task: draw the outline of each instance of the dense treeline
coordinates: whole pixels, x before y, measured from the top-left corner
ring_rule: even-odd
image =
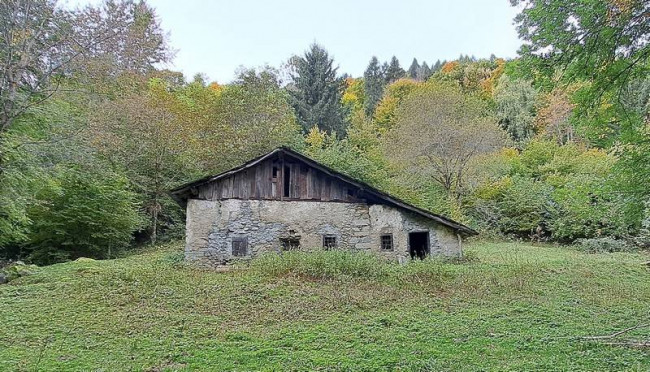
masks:
[[[242,70],[231,84],[208,83],[200,74],[187,82],[182,74],[158,67],[173,56],[153,9],[144,2],[108,0],[99,6],[69,11],[48,0],[14,0],[0,4],[0,56],[4,72],[0,85],[0,258],[25,258],[37,263],[51,263],[86,256],[106,258],[136,244],[182,237],[185,213],[168,197],[168,189],[207,174],[219,172],[280,145],[288,145],[329,165],[427,209],[447,214],[480,230],[486,236],[582,244],[597,249],[647,247],[650,243],[650,102],[648,5],[641,1],[600,2],[594,7],[577,2],[575,15],[557,1],[543,8],[535,2],[513,1],[524,9],[517,19],[521,38],[527,41],[516,60],[462,56],[454,61],[438,61],[432,66],[414,59],[406,70],[395,56],[383,63],[373,56],[362,78],[339,73],[337,65],[322,46],[312,45],[303,55],[290,57],[284,72],[269,67]],[[611,36],[605,39],[591,36],[598,33]]]

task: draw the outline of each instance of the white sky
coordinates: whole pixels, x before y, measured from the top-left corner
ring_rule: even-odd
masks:
[[[266,64],[278,67],[293,54],[301,54],[315,41],[324,46],[340,67],[339,72],[346,72],[354,76],[361,76],[373,54],[383,61],[395,54],[406,70],[415,56],[420,63],[425,59],[430,65],[438,59],[456,59],[461,53],[483,57],[493,54],[499,57],[515,57],[520,43],[512,22],[517,10],[510,7],[508,0],[340,0],[320,1],[298,0],[148,0],[156,10],[164,29],[170,32],[170,44],[177,52],[174,62],[169,68],[181,71],[189,78],[199,72],[220,83],[226,83],[233,79],[238,66],[257,67]],[[100,0],[62,0],[69,5],[96,3]]]

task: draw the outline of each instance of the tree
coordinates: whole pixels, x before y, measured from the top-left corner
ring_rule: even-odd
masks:
[[[167,43],[167,36],[162,28],[153,8],[144,1],[126,0],[105,0],[99,7],[87,6],[78,13],[76,38],[91,46],[84,54],[83,64],[77,67],[82,74],[96,79],[106,77],[113,79],[120,74],[127,73],[145,75],[154,71],[157,64],[169,62],[173,54]],[[110,38],[103,38],[102,35],[111,35]]]
[[[400,79],[391,84],[386,87],[384,95],[375,110],[374,118],[380,131],[384,132],[394,126],[396,118],[396,110],[412,91],[414,91],[421,83],[411,79]]]
[[[406,71],[401,67],[398,59],[394,55],[391,59],[390,63],[385,71],[385,80],[388,85],[406,76]]]
[[[305,133],[315,126],[330,133],[335,132],[341,135],[345,130],[345,122],[341,102],[341,97],[343,86],[343,79],[337,77],[337,67],[333,67],[333,61],[323,47],[313,44],[303,57],[297,57],[293,59],[293,66],[296,70],[291,75],[293,85],[289,87],[292,105],[295,109],[297,118]]]
[[[355,115],[359,111],[363,112],[364,111],[366,96],[365,94],[364,79],[360,78],[347,78],[345,82],[346,87],[343,94],[342,98],[342,102],[345,108],[351,115]]]
[[[1,176],[0,199],[0,255],[12,258],[25,258],[40,263],[52,263],[81,256],[103,258],[127,246],[131,241],[133,231],[140,227],[137,199],[123,173],[98,157],[88,141],[79,135],[87,121],[86,110],[70,96],[60,97],[61,93],[18,117],[12,127],[6,134],[3,151],[6,155],[5,170]]]
[[[384,84],[384,76],[381,71],[378,59],[374,56],[373,56],[364,74],[365,108],[365,112],[368,117],[372,117],[376,106],[381,99],[383,94]]]
[[[301,141],[300,128],[296,120],[296,115],[289,102],[290,98],[286,91],[280,88],[279,78],[276,71],[270,68],[265,68],[260,70],[248,69],[241,72],[234,84],[224,87],[213,107],[208,122],[209,127],[203,132],[204,139],[199,142],[204,153],[199,157],[209,163],[206,168],[212,173],[222,171],[241,164],[246,161],[270,151],[281,145],[293,146]],[[218,156],[214,150],[219,149]]]
[[[576,88],[554,88],[553,90],[541,96],[534,123],[537,132],[548,139],[552,139],[560,144],[564,144],[572,142],[577,139],[574,126],[570,121],[575,109],[575,104],[571,102],[570,93]]]
[[[471,96],[463,94],[457,86],[434,83],[428,83],[409,94],[397,110],[397,120],[395,126],[386,137],[384,144],[387,153],[391,159],[414,172],[427,175],[435,182],[441,185],[451,197],[459,201],[463,192],[466,175],[470,163],[475,157],[498,150],[504,144],[505,134],[498,125],[496,119],[486,114],[488,110],[483,101]]]
[[[52,0],[10,0],[0,2],[0,67],[4,73],[0,75],[0,136],[9,128],[15,119],[30,108],[40,104],[54,95],[60,84],[73,75],[94,78],[103,77],[115,79],[115,72],[106,65],[116,66],[122,70],[141,72],[152,72],[154,64],[168,60],[170,53],[165,43],[165,36],[160,27],[153,10],[143,1],[136,3],[132,0],[117,1],[113,0],[106,1],[101,7],[88,6],[80,11],[69,11],[61,8]],[[102,68],[94,67],[99,61],[105,62]]]
[[[426,61],[424,61],[418,70],[417,76],[417,80],[422,81],[424,81],[428,79],[428,78],[431,74],[431,70]]]
[[[138,228],[141,221],[137,213],[137,196],[128,188],[128,179],[105,168],[98,172],[86,167],[82,168],[58,166],[53,179],[37,191],[36,198],[42,202],[33,204],[29,209],[28,214],[32,222],[25,251],[29,254],[30,261],[39,264],[50,264],[75,259],[79,257],[107,258],[128,246],[132,239],[133,232]]]
[[[51,96],[56,90],[56,80],[64,74],[67,65],[82,52],[72,47],[75,43],[72,14],[57,7],[55,2],[50,0],[9,0],[0,2],[0,68],[3,72],[0,76],[0,136],[10,128],[16,118],[34,105],[41,103]]]
[[[442,66],[446,63],[446,60],[441,62],[439,59],[438,59],[434,65],[433,65],[431,69],[433,74],[441,70]]]
[[[540,56],[532,59],[541,67],[552,71],[558,68],[564,70],[564,78],[568,81],[584,78],[594,82],[596,90],[599,95],[605,90],[622,86],[633,77],[640,76],[648,71],[647,61],[650,56],[650,49],[648,45],[650,38],[650,3],[643,0],[629,0],[625,1],[611,0],[604,1],[594,0],[554,0],[543,2],[531,0],[511,0],[512,6],[519,6],[524,9],[515,18],[520,37],[528,42],[522,46],[520,53],[526,57]]]
[[[531,137],[534,133],[535,110],[537,103],[537,92],[529,81],[519,80],[512,80],[506,75],[502,75],[494,93],[494,99],[496,106],[496,111],[497,117],[502,128],[507,131],[510,136],[516,143],[521,144]]]
[[[650,151],[650,135],[647,129],[649,119],[628,110],[623,98],[627,85],[634,81],[646,78],[650,72],[650,4],[647,0],[608,1],[556,0],[542,2],[527,0],[511,0],[512,5],[519,6],[523,9],[515,19],[520,37],[527,42],[520,51],[530,68],[551,77],[556,70],[561,73],[561,83],[568,84],[577,83],[583,86],[571,97],[575,107],[575,122],[595,135],[589,136],[593,144],[606,147],[613,146],[620,160],[614,168],[617,190],[625,194],[628,200],[626,213],[629,223],[640,229],[646,203],[650,200],[650,188],[646,181],[650,175],[650,162],[647,155]]]
[[[147,233],[152,243],[156,242],[162,230],[182,218],[178,208],[168,196],[168,190],[199,175],[196,158],[190,156],[195,152],[192,145],[197,143],[195,136],[200,135],[197,127],[205,122],[197,120],[192,109],[192,101],[183,99],[170,91],[163,80],[153,79],[147,91],[124,96],[117,100],[104,102],[94,109],[88,138],[96,147],[101,155],[120,168],[126,173],[133,188],[139,195],[144,212],[149,218]]]
[[[420,70],[420,66],[416,58],[414,58],[407,72],[407,76],[412,79],[417,79],[418,75],[418,71]]]

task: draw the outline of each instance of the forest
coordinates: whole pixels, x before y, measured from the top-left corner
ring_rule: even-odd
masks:
[[[450,217],[478,230],[482,239],[546,242],[573,246],[589,252],[631,251],[650,247],[650,2],[642,0],[510,0],[521,11],[514,21],[523,43],[516,58],[460,56],[454,61],[424,55],[407,62],[393,57],[385,62],[371,55],[363,76],[350,76],[332,57],[323,44],[299,45],[282,66],[241,67],[234,82],[214,82],[199,73],[190,80],[181,73],[162,67],[175,56],[153,6],[146,1],[110,0],[72,10],[53,0],[9,0],[0,4],[0,260],[19,259],[40,265],[90,257],[98,259],[113,258],[135,247],[183,238],[185,212],[170,198],[168,191],[181,184],[229,169],[283,144],[340,171],[423,208]]]

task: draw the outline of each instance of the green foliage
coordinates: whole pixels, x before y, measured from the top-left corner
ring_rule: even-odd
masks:
[[[574,144],[561,146],[552,141],[532,140],[519,155],[508,160],[510,166],[505,175],[497,176],[496,180],[487,181],[474,191],[469,208],[477,214],[477,220],[487,224],[487,228],[495,228],[503,234],[516,236],[524,238],[549,239],[557,241],[570,242],[580,238],[591,238],[605,236],[622,237],[632,233],[621,212],[622,201],[619,195],[612,189],[608,178],[616,159],[600,150],[586,150]]]
[[[648,3],[642,0],[617,1],[579,0],[554,0],[543,2],[531,0],[510,0],[513,5],[521,6],[523,10],[515,19],[520,37],[528,42],[521,47],[521,53],[540,68],[552,73],[558,68],[563,70],[564,79],[569,80],[586,79],[593,83],[593,93],[607,91],[614,86],[618,87],[622,86],[633,77],[647,75],[647,66],[643,66],[650,56],[647,39],[650,34],[650,26],[647,20]]]
[[[342,79],[336,75],[338,67],[334,67],[333,62],[326,50],[317,44],[313,44],[303,57],[294,57],[293,63],[295,71],[292,75],[293,85],[289,90],[292,105],[296,112],[296,116],[305,134],[314,126],[330,133],[336,132],[340,135],[344,133],[346,125],[341,104],[341,97],[343,85]]]
[[[588,253],[602,253],[625,252],[630,252],[635,250],[633,246],[622,240],[618,240],[610,237],[605,237],[601,238],[579,239],[575,242],[575,247],[579,250]]]
[[[383,92],[385,83],[384,82],[385,78],[380,68],[378,59],[374,56],[373,56],[364,74],[364,85],[365,99],[364,103],[365,107],[365,112],[368,117],[372,117],[375,108],[381,99]]]
[[[128,190],[128,181],[124,178],[106,171],[92,173],[73,168],[55,170],[55,177],[50,184],[37,191],[36,198],[42,202],[29,209],[28,216],[32,222],[27,239],[28,244],[24,249],[29,255],[30,260],[38,264],[50,264],[80,257],[107,258],[112,253],[128,247],[134,232],[141,222],[138,215],[135,194]]]
[[[308,156],[334,169],[379,188],[386,188],[386,166],[385,161],[377,148],[377,139],[371,127],[367,127],[369,123],[362,117],[358,117],[353,120],[350,130],[349,138],[338,140],[335,136],[319,131],[315,128],[306,137],[307,146],[305,150]]]
[[[572,98],[576,105],[572,123],[580,128],[594,145],[614,148],[621,161],[614,169],[615,178],[619,181],[617,186],[624,195],[624,213],[629,225],[638,228],[642,217],[642,206],[650,193],[648,183],[644,181],[649,173],[647,163],[648,143],[647,120],[638,108],[647,107],[647,96],[642,87],[650,69],[650,48],[647,42],[650,32],[650,23],[646,21],[650,5],[645,0],[617,1],[584,1],[580,0],[539,2],[527,0],[512,0],[512,5],[523,5],[523,9],[516,19],[520,37],[527,42],[521,50],[526,68],[546,77],[544,85],[548,86],[549,76],[560,75],[560,84],[579,83],[579,88]],[[629,94],[631,86],[639,94]]]
[[[463,94],[458,86],[451,84],[442,84],[435,81],[430,81],[415,89],[404,100],[397,110],[395,126],[382,138],[382,145],[392,162],[396,163],[410,171],[429,176],[431,181],[440,185],[451,195],[459,200],[464,192],[467,170],[471,161],[479,156],[499,150],[504,145],[506,134],[500,128],[483,101],[474,96]]]
[[[506,75],[502,75],[494,92],[494,99],[496,106],[496,114],[500,124],[508,133],[513,140],[517,143],[523,143],[529,139],[534,133],[534,129],[535,107],[537,103],[537,92],[532,86],[530,82],[522,80],[512,80]]]
[[[384,72],[386,84],[390,84],[406,76],[406,71],[401,67],[398,59],[394,56],[393,56],[388,66]]]
[[[529,238],[539,235],[538,228],[543,228],[547,211],[550,206],[552,189],[543,183],[530,178],[517,176],[504,178],[495,182],[489,183],[477,189],[470,199],[469,206],[479,224],[485,229],[494,229],[506,236]]]
[[[414,58],[408,70],[407,71],[407,77],[411,79],[417,79],[418,77],[418,73],[420,69],[420,66],[416,58]]]
[[[378,126],[383,131],[390,129],[395,124],[396,116],[396,110],[407,97],[420,83],[411,79],[400,79],[391,84],[386,87],[383,98],[376,108],[375,112],[374,119]]]

